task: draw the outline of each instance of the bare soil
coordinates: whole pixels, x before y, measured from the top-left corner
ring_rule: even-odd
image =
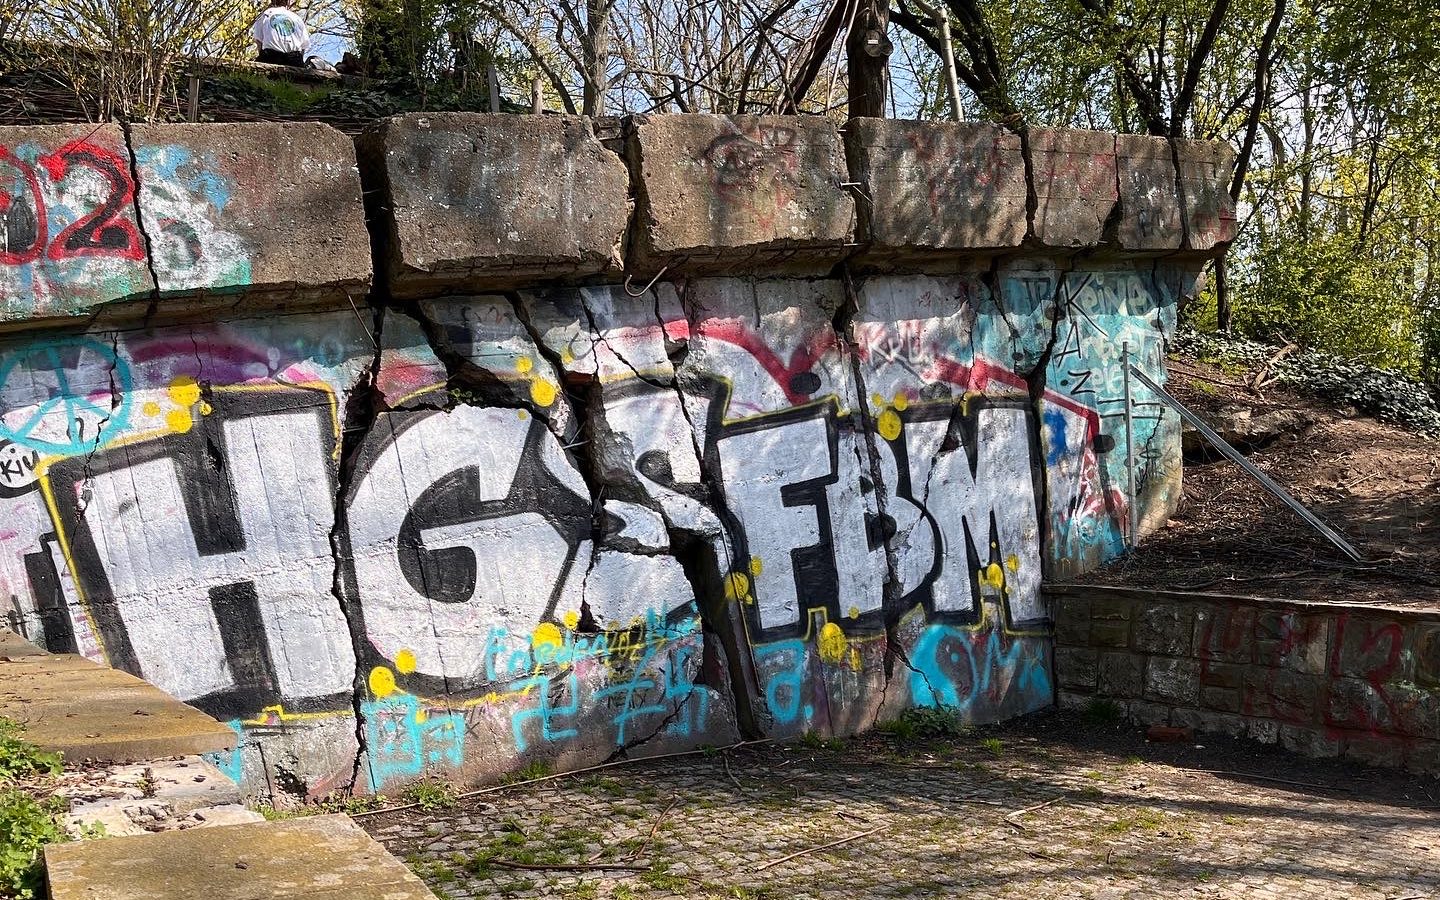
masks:
[[[1229,460],[1186,459],[1182,506],[1162,530],[1145,538],[1135,553],[1079,580],[1150,588],[1258,595],[1291,599],[1440,608],[1440,442],[1273,386],[1252,389],[1255,372],[1224,371],[1192,359],[1171,357],[1169,389],[1181,401],[1209,422],[1226,406],[1245,406],[1260,414],[1277,410],[1301,410],[1311,423],[1248,452],[1247,457],[1358,548],[1367,559],[1355,564]]]

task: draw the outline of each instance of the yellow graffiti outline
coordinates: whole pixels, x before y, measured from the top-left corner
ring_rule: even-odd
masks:
[[[69,572],[72,587],[83,614],[102,656],[108,661],[109,655],[103,636],[91,612],[88,598],[79,578],[71,543],[59,511],[49,473],[51,466],[71,457],[56,454],[42,458],[36,465],[37,480],[64,560]],[[308,382],[282,382],[258,385],[233,385],[213,387],[214,392],[254,393],[268,391],[278,392],[295,389],[313,390],[325,395],[329,405],[335,446],[331,457],[338,461],[341,450],[341,424],[339,418],[338,398],[334,390],[325,382],[312,381]],[[120,437],[103,445],[106,451],[149,442],[173,433],[170,429],[157,428]]]

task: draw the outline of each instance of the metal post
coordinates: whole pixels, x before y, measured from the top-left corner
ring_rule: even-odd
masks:
[[[1134,549],[1138,544],[1139,505],[1136,484],[1133,420],[1133,406],[1131,380],[1130,343],[1125,341],[1122,345],[1122,353],[1124,369],[1124,389],[1126,450],[1128,485],[1129,530],[1129,548]]]
[[[199,121],[199,110],[201,81],[198,74],[191,73],[188,80],[188,102],[187,107],[188,119],[191,123]]]

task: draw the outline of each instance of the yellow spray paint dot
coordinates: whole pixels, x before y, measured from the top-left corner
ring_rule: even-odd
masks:
[[[750,572],[752,576],[759,576],[763,571],[763,561],[758,557],[752,557],[749,566]]]
[[[574,362],[575,358],[573,351],[567,346],[562,350],[561,357],[562,363],[568,364]]]
[[[750,587],[750,580],[743,572],[733,572],[726,576],[724,588],[725,597],[729,600],[742,599],[749,595]]]
[[[410,674],[414,672],[416,668],[416,659],[414,653],[408,649],[402,649],[397,654],[394,660],[396,669],[403,674]]]
[[[878,416],[877,425],[880,435],[888,441],[893,441],[900,436],[902,429],[902,423],[900,417],[892,409],[886,409]]]
[[[845,659],[848,648],[848,642],[844,633],[838,624],[828,621],[821,629],[818,644],[819,653],[822,660],[831,663],[838,663]]]
[[[1006,568],[1012,573],[1017,573],[1020,566],[1020,561],[1017,555],[1012,554],[1006,558]]]
[[[896,410],[903,411],[907,409],[908,405],[908,399],[904,394],[898,393],[893,398],[892,404]]]
[[[885,398],[882,395],[875,393],[870,397],[872,405],[876,408],[883,408],[886,404]]]
[[[541,407],[548,407],[556,400],[556,387],[544,379],[534,379],[531,384],[530,394],[533,401]]]
[[[151,401],[144,404],[142,408],[143,411],[146,416],[158,416],[160,412],[160,407],[158,403]]]
[[[368,685],[371,692],[376,698],[383,698],[389,696],[397,689],[393,672],[389,668],[382,666],[373,667],[368,677]]]
[[[424,724],[428,719],[428,714],[426,710],[422,709],[417,709],[414,716],[414,719],[417,724]]]
[[[171,430],[178,433],[185,433],[192,429],[193,424],[193,420],[191,415],[187,409],[178,409],[170,411],[166,416],[166,423]]]
[[[850,619],[858,619],[860,615],[860,609],[856,606],[852,606],[848,608],[847,614]]]
[[[529,417],[525,410],[518,410],[517,415],[519,420],[525,420]]]
[[[563,620],[566,628],[573,630],[576,628],[579,622],[579,616],[577,612],[573,611],[569,611],[564,614]]]
[[[199,408],[202,415],[210,415],[214,410],[209,402],[201,401]]]
[[[522,374],[529,373],[533,368],[533,361],[527,357],[520,357],[516,363],[516,368],[518,372]]]
[[[563,636],[558,626],[552,623],[546,622],[537,626],[532,636],[532,646],[537,649],[543,646],[558,648],[563,645]]]
[[[857,648],[852,647],[850,650],[850,665],[855,671],[859,671],[862,667],[862,660],[859,652]]]
[[[1002,588],[1005,581],[1004,572],[1001,566],[992,562],[980,572],[980,580],[982,585],[998,590]]]
[[[181,375],[171,381],[168,390],[169,397],[176,405],[187,407],[192,405],[200,399],[201,394],[199,386],[192,377]]]

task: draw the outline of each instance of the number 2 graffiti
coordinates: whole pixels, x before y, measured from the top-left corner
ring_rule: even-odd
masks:
[[[40,155],[33,166],[5,146],[0,146],[0,265],[26,265],[44,257],[54,261],[93,256],[112,256],[135,260],[144,259],[144,247],[134,221],[124,216],[127,209],[133,208],[135,184],[126,159],[112,151],[82,140],[68,143],[51,153]],[[62,185],[87,171],[101,180],[98,203],[50,239],[50,215],[42,185],[42,173],[55,192],[79,200],[82,192],[65,190]]]

